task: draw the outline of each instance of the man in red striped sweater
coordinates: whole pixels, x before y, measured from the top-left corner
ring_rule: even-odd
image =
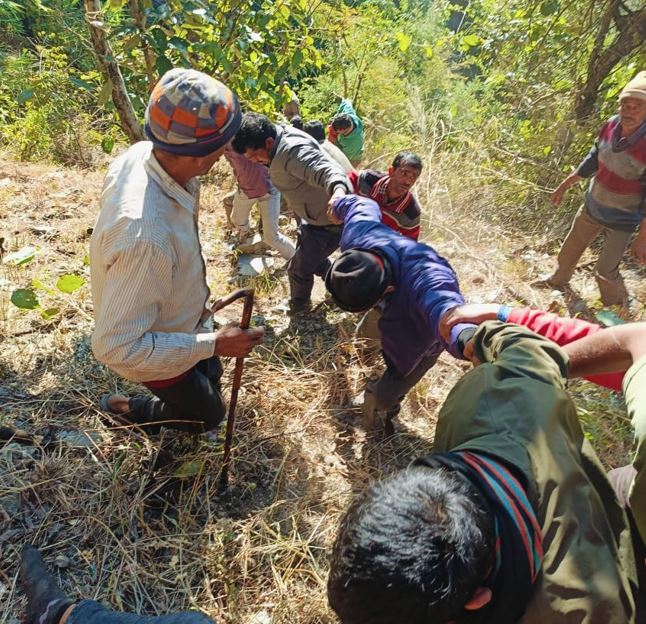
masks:
[[[632,247],[633,254],[640,263],[646,263],[646,230],[644,216],[646,197],[646,71],[642,71],[626,85],[619,97],[619,114],[608,120],[602,127],[593,147],[577,169],[562,182],[552,195],[552,201],[555,206],[560,204],[566,190],[584,178],[592,178],[585,199],[585,204],[578,212],[558,255],[556,270],[545,282],[554,287],[565,286],[569,281],[584,250],[603,232],[605,239],[595,269],[595,275],[604,305],[625,304],[628,300],[628,294],[619,270],[620,261],[634,232],[640,228]]]
[[[396,155],[391,166],[386,173],[370,170],[353,171],[348,176],[357,194],[373,199],[379,205],[382,215],[382,222],[398,232],[415,240],[419,238],[421,209],[416,197],[411,189],[419,177],[423,167],[420,157],[409,151],[402,151]]]

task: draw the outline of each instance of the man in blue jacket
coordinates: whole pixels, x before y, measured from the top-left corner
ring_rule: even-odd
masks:
[[[464,345],[473,333],[475,325],[459,324],[442,333],[448,336],[448,342],[439,334],[449,311],[464,302],[456,276],[449,263],[428,246],[401,235],[382,223],[379,205],[369,198],[349,195],[334,203],[328,215],[330,222],[344,224],[340,247],[343,252],[333,264],[326,277],[326,286],[338,306],[347,311],[361,312],[377,306],[381,315],[379,322],[382,348],[386,369],[379,381],[367,383],[364,398],[364,423],[367,428],[374,427],[378,413],[386,413],[386,431],[392,430],[391,420],[399,413],[401,402],[406,394],[435,363],[444,349],[461,359]]]

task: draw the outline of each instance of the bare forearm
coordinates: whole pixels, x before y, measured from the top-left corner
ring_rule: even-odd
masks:
[[[601,373],[627,370],[634,362],[646,354],[646,323],[632,323],[625,325],[609,328],[571,343],[563,347],[570,357],[569,372],[569,377],[578,377]]]

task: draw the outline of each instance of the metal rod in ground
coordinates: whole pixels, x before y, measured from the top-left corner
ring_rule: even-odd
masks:
[[[223,459],[219,482],[219,491],[225,491],[228,486],[228,478],[231,459],[231,454],[235,421],[235,412],[244,365],[244,358],[236,358],[231,394],[227,418]],[[244,296],[245,300],[240,328],[247,329],[250,323],[254,299],[254,288],[248,288],[237,291],[223,300],[224,305],[228,305],[232,301]],[[220,307],[223,307],[222,301]]]

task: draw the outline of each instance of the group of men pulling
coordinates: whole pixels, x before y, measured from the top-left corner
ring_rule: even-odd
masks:
[[[241,112],[235,94],[202,72],[181,69],[168,72],[153,89],[146,115],[147,141],[134,145],[109,168],[91,244],[92,293],[97,324],[91,342],[96,357],[123,377],[146,385],[151,394],[138,397],[105,395],[101,406],[121,421],[155,433],[161,425],[198,433],[216,428],[224,416],[220,356],[245,357],[263,338],[263,329],[214,328],[198,231],[199,179],[223,154],[234,167],[239,184],[231,220],[246,228],[251,200],[265,200],[267,214],[277,215],[281,193],[300,220],[296,246],[273,231],[273,244],[287,260],[292,312],[308,309],[315,275],[323,278],[335,304],[357,314],[375,310],[385,370],[380,379],[367,385],[363,405],[364,426],[373,428],[382,417],[390,428],[404,397],[445,351],[476,364],[453,388],[438,416],[433,453],[359,494],[343,517],[333,549],[328,587],[329,603],[344,624],[515,623],[622,624],[644,620],[643,585],[646,520],[646,323],[603,330],[583,321],[499,305],[466,305],[452,267],[429,246],[419,242],[420,208],[412,189],[423,168],[420,158],[408,151],[398,154],[387,172],[345,170],[321,146],[320,140],[292,126],[275,124],[263,115]],[[635,462],[607,476],[584,434],[565,384],[576,375],[623,391],[635,432]],[[34,548],[25,547],[21,575],[28,599],[28,621],[40,624],[114,623],[196,624],[212,620],[191,612],[152,617],[116,613],[89,599],[76,603],[60,592]],[[646,142],[646,73],[642,72],[620,95],[621,109],[644,110],[637,138]],[[646,158],[635,174],[646,198]],[[627,142],[630,149],[638,142],[631,133]],[[342,135],[349,129],[343,123],[335,129]]]

